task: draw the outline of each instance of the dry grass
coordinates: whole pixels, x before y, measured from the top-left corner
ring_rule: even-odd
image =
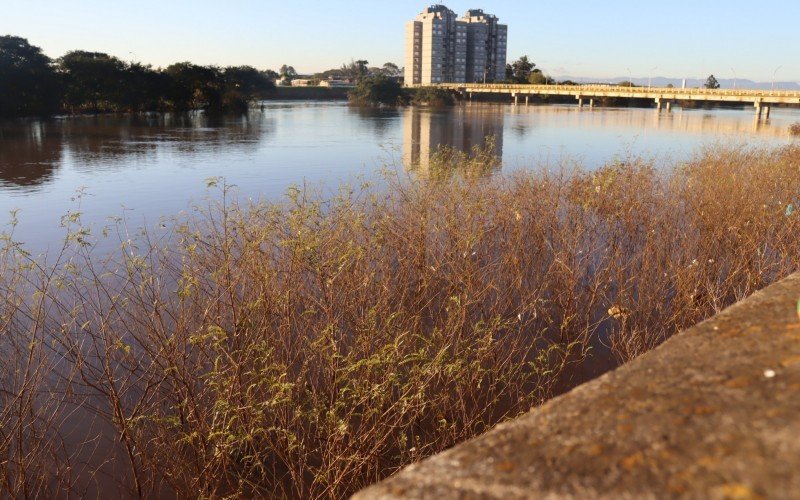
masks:
[[[444,151],[426,180],[389,179],[389,188],[345,188],[325,201],[295,188],[281,204],[239,205],[223,185],[217,201],[199,214],[176,221],[169,236],[142,233],[109,259],[98,259],[77,215],[68,218],[71,233],[60,256],[34,260],[7,238],[0,263],[0,316],[3,356],[0,365],[0,490],[11,496],[45,495],[84,488],[98,478],[72,462],[90,447],[93,463],[115,464],[116,478],[133,495],[342,497],[411,463],[473,436],[546,400],[593,348],[606,344],[621,363],[798,268],[800,223],[785,207],[800,193],[800,149],[712,149],[664,174],[642,162],[617,163],[596,171],[540,171],[490,178],[442,173],[488,169],[478,151],[471,158]],[[113,443],[71,445],[60,419],[76,407],[114,428]]]

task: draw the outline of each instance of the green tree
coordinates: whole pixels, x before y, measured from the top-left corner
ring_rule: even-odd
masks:
[[[222,105],[224,109],[240,111],[241,112],[246,111],[249,106],[250,102],[263,98],[274,89],[274,83],[263,73],[250,66],[237,66],[224,68],[222,75],[224,82],[224,91],[222,99]]]
[[[143,65],[139,63],[132,63],[125,66],[122,77],[124,91],[120,93],[118,105],[123,109],[134,112],[149,111],[162,111],[167,109],[165,97],[169,93],[171,81],[168,75],[161,71],[154,70],[150,65]]]
[[[355,61],[351,60],[351,62],[342,66],[341,71],[345,78],[347,78],[357,82],[369,75],[368,65],[368,61],[364,60],[359,60]]]
[[[106,111],[117,111],[122,102],[122,94],[127,90],[124,88],[126,64],[117,58],[104,53],[75,50],[67,53],[58,60],[58,65],[66,79],[65,100],[67,105],[72,108],[85,109],[95,112]]]
[[[394,77],[402,75],[402,70],[395,64],[391,62],[386,62],[381,69],[383,74]]]
[[[273,70],[268,69],[262,72],[265,78],[269,80],[274,83],[278,81],[280,77],[279,73]]]
[[[546,85],[554,83],[553,79],[546,75],[539,69],[535,69],[531,71],[529,77],[528,82],[532,84],[541,85]]]
[[[529,81],[530,76],[536,65],[530,61],[527,55],[524,55],[512,63],[511,67],[513,80],[519,83],[525,83]]]
[[[355,104],[364,105],[388,105],[393,106],[401,104],[406,100],[405,95],[401,86],[396,80],[383,75],[377,75],[373,76],[368,76],[360,79],[355,88],[348,93],[349,100]]]
[[[219,69],[211,66],[201,66],[186,62],[172,64],[164,70],[172,79],[170,96],[173,106],[177,109],[197,109],[201,108],[222,109],[222,92],[223,82]]]
[[[285,64],[280,67],[278,72],[282,83],[285,85],[289,83],[298,76],[297,72],[294,67]]]
[[[51,60],[43,54],[40,48],[32,45],[24,38],[8,35],[0,37],[0,116],[46,115],[57,111],[61,100],[62,90],[60,79],[54,69]]]
[[[720,85],[718,81],[712,73],[707,79],[704,85],[705,89],[719,89]]]

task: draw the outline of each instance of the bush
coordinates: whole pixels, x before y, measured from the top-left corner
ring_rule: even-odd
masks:
[[[651,349],[672,335],[796,270],[800,261],[800,219],[785,212],[785,203],[800,193],[800,148],[709,150],[685,164],[664,172],[639,159],[613,163],[596,171],[554,168],[504,176],[457,175],[388,180],[386,188],[346,188],[326,200],[295,188],[281,204],[232,203],[229,189],[199,215],[180,217],[166,234],[125,235],[119,254],[98,262],[89,232],[74,213],[64,220],[72,226],[61,255],[32,259],[9,235],[0,249],[0,457],[0,490],[8,496],[52,496],[93,482],[93,465],[112,466],[117,480],[138,495],[343,497],[409,464],[472,437],[536,405],[573,383],[571,368],[607,344],[620,363]],[[59,432],[76,407],[114,431],[101,436],[64,440]],[[481,155],[442,155],[441,165],[480,161]],[[84,421],[70,432],[90,432]]]
[[[385,105],[394,106],[403,104],[407,101],[407,97],[404,92],[401,86],[395,79],[382,75],[361,78],[355,88],[348,93],[350,102],[360,105]]]
[[[789,128],[789,131],[791,135],[796,136],[800,136],[800,122],[796,122],[792,124],[791,124]]]
[[[412,103],[416,105],[439,107],[452,105],[456,102],[452,92],[444,89],[433,87],[423,87],[415,89],[415,90],[412,96]]]

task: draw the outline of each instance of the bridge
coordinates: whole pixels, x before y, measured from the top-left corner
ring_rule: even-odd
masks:
[[[435,85],[435,87],[456,91],[469,98],[478,93],[501,94],[509,94],[517,105],[521,95],[528,104],[530,96],[574,96],[579,106],[583,107],[585,103],[593,107],[597,98],[652,99],[659,110],[665,107],[669,111],[675,101],[696,101],[752,103],[759,118],[769,118],[770,106],[776,104],[787,104],[800,105],[800,91],[769,90],[684,88],[654,87],[631,87],[608,85],[542,85],[520,84],[443,83]]]

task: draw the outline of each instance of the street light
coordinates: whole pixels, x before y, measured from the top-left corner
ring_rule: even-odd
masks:
[[[736,89],[737,87],[737,81],[738,77],[735,70],[734,70],[732,66],[730,69],[734,74],[734,83],[733,88]]]
[[[628,80],[629,85],[627,86],[631,87],[633,86],[632,79],[632,73],[630,69],[631,68],[625,68],[628,70],[629,76],[629,82]]]
[[[648,74],[648,91],[651,87],[651,82],[652,72],[656,70],[658,68],[657,66],[650,69],[650,70]]]
[[[779,69],[780,70],[782,68],[782,64],[781,66],[778,66],[773,73],[772,83],[771,85],[771,89],[774,90],[774,87],[776,75]]]

